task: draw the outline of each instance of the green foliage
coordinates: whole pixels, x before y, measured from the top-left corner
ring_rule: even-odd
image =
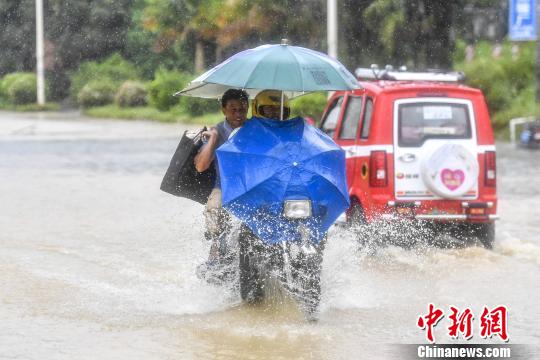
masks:
[[[156,72],[154,80],[151,83],[149,89],[149,101],[151,105],[162,111],[167,111],[172,107],[180,103],[180,98],[172,95],[180,90],[191,80],[191,76],[185,73],[171,70],[167,70],[163,68],[159,68]]]
[[[406,23],[405,14],[406,8],[401,4],[399,0],[375,0],[366,9],[363,14],[367,27],[379,33],[378,34],[378,39],[385,49],[388,54],[392,54],[394,52],[396,45],[397,35],[399,35],[399,31]]]
[[[77,68],[82,61],[100,59],[114,52],[122,52],[125,45],[125,34],[131,19],[131,13],[133,2],[142,0],[71,0],[67,2],[63,0],[49,0],[43,2],[46,40],[45,47],[48,80],[51,84],[51,93],[56,100],[68,96],[68,85],[67,72]],[[2,44],[2,56],[0,56],[0,75],[18,71],[33,71],[36,65],[35,52],[36,37],[35,20],[35,0],[1,0],[0,5],[0,44]]]
[[[134,64],[144,79],[151,79],[159,66],[193,73],[196,58],[199,70],[212,66],[238,51],[264,43],[275,43],[285,36],[295,45],[326,51],[325,30],[320,25],[326,21],[326,1],[256,0],[69,0],[49,0],[44,2],[47,63],[47,74],[54,98],[59,99],[68,95],[68,75],[86,61],[98,61],[117,52]],[[381,64],[408,65],[412,68],[443,66],[448,67],[455,37],[472,37],[470,17],[478,7],[499,11],[507,6],[504,1],[484,0],[408,0],[340,0],[338,13],[341,32],[339,59],[351,69],[375,62]],[[16,71],[32,71],[35,67],[35,0],[1,0],[0,5],[0,42],[2,49],[0,60],[0,75]],[[71,96],[75,98],[78,92],[90,79],[74,86]],[[465,12],[465,5],[474,7]]]
[[[35,0],[2,0],[0,3],[0,42],[1,46],[0,67],[0,76],[10,73],[25,71],[31,71],[35,64]]]
[[[455,57],[456,62],[455,69],[465,72],[467,84],[482,90],[491,113],[495,129],[500,130],[505,128],[511,118],[516,117],[534,115],[534,103],[535,47],[535,43],[520,43],[519,45],[506,42],[500,45],[500,52],[499,56],[494,56],[494,45],[486,42],[476,44],[474,57],[471,62],[466,62],[464,58],[464,43],[458,43],[458,52]]]
[[[134,0],[70,0],[68,4],[63,0],[47,0],[45,8],[47,23],[47,37],[57,46],[57,54],[59,63],[68,68],[76,68],[81,61],[102,58],[115,52],[122,51],[125,43],[125,35],[131,20],[131,16]]]
[[[110,105],[98,106],[84,109],[84,114],[89,116],[101,118],[137,119],[140,120],[154,120],[162,122],[174,122],[179,120],[179,113],[171,111],[165,112],[160,111],[155,108],[147,106],[137,107],[120,107],[113,104],[108,104]]]
[[[111,103],[113,102],[114,97],[117,86],[112,81],[104,79],[99,80],[95,80],[91,81],[82,87],[77,96],[77,103],[85,108],[95,106],[99,106]]]
[[[186,114],[179,108],[172,108],[171,110],[164,112],[148,106],[128,108],[120,107],[113,105],[104,105],[106,106],[95,107],[84,109],[84,114],[89,116],[107,118],[131,119],[154,120],[164,122],[177,122],[210,125],[216,124],[224,118],[221,112],[207,113],[201,116],[194,117]]]
[[[509,130],[508,124],[510,119],[521,117],[534,116],[535,114],[535,89],[532,85],[524,89],[514,98],[512,100],[507,108],[501,109],[498,113],[493,114],[492,119],[493,126],[496,133],[502,134],[506,134]]]
[[[292,100],[291,104],[292,112],[292,116],[311,117],[315,122],[319,121],[321,117],[327,102],[327,98],[326,93],[311,93]]]
[[[208,113],[214,113],[220,111],[221,107],[220,103],[215,99],[206,99],[191,97],[184,97],[186,96],[180,98],[180,102],[178,106],[180,110],[190,116],[196,117]]]
[[[127,80],[155,78],[148,98],[154,106],[192,116],[219,108],[213,101],[189,98],[176,98],[171,95],[184,86],[192,77],[197,59],[197,68],[213,66],[238,51],[265,43],[275,43],[285,35],[293,45],[304,46],[322,51],[326,50],[325,33],[320,24],[326,21],[325,1],[255,0],[238,1],[204,0],[70,0],[68,7],[63,0],[49,0],[44,2],[48,85],[54,99],[62,99],[69,94],[75,100],[82,91],[81,98],[91,98],[89,89],[100,87],[93,83],[83,93],[82,88],[92,82],[104,82],[100,92],[107,94],[106,88],[113,86],[115,90]],[[454,38],[473,39],[472,16],[478,8],[506,12],[506,2],[490,0],[409,0],[340,0],[339,22],[341,31],[339,59],[351,69],[373,63],[407,65],[413,70],[433,67],[450,68],[453,60],[456,68],[466,72],[470,85],[481,88],[484,92],[497,127],[503,127],[508,116],[530,114],[534,68],[534,43],[520,43],[520,55],[512,58],[511,43],[505,43],[500,58],[492,58],[492,44],[478,43],[475,61],[465,64],[465,42],[454,43]],[[0,60],[0,76],[17,71],[35,71],[35,5],[33,0],[2,0],[0,4],[0,42],[2,49]],[[293,101],[293,113],[318,119],[325,103],[321,94],[316,101],[309,95]],[[0,83],[0,103],[9,101],[6,87],[15,77],[8,75]],[[19,85],[18,96],[24,98],[29,86]],[[177,70],[165,74],[166,70],[155,71],[160,67]],[[464,6],[473,7],[465,12]]]
[[[449,69],[451,65],[451,56],[454,45],[452,35],[457,29],[457,23],[463,11],[464,0],[447,1],[443,0],[384,0],[358,1],[344,0],[349,4],[350,10],[345,15],[345,27],[351,27],[350,31],[346,31],[352,39],[358,38],[364,40],[349,51],[355,53],[361,58],[366,46],[371,54],[367,59],[370,63],[383,61],[383,64],[406,65],[411,68],[421,69],[434,68]]]
[[[5,76],[2,82],[2,93],[4,93],[7,100],[11,103],[16,105],[20,105],[34,103],[36,102],[37,85],[36,84],[36,75],[32,73],[13,73]]]
[[[49,110],[57,106],[57,103],[48,103],[44,105],[39,105],[35,104],[37,94],[36,95],[37,90],[36,75],[33,73],[25,73],[17,72],[5,75],[3,78],[0,78],[0,103],[2,103],[5,108],[9,108],[18,111],[24,111],[25,108],[30,109],[27,111],[36,111],[40,109]],[[45,91],[46,99],[50,100],[50,83],[49,79],[46,79],[45,84]],[[8,90],[15,83],[17,83],[13,91],[16,98],[21,100],[16,100],[10,97]],[[25,104],[24,106],[20,106],[20,104]],[[35,105],[35,108],[31,107]]]
[[[147,101],[147,91],[144,84],[140,82],[136,81],[130,81],[128,80],[121,85],[117,92],[115,96],[115,104],[121,107],[133,107],[146,105]]]
[[[15,80],[19,77],[20,73],[11,73],[4,76],[4,77],[0,79],[0,99],[2,99],[7,100],[8,94],[7,90]]]
[[[146,8],[152,6],[152,1],[146,0],[137,0],[134,5],[130,27],[126,35],[125,47],[122,53],[128,59],[140,70],[143,79],[152,80],[155,72],[160,66],[170,69],[175,68],[190,72],[193,70],[193,60],[189,46],[189,41],[179,38],[171,39],[162,35],[156,31],[153,18],[148,15]]]
[[[151,83],[149,89],[149,103],[161,111],[167,111],[172,108],[191,116],[200,116],[206,113],[219,111],[219,103],[215,100],[204,99],[188,97],[182,97],[174,96],[175,93],[185,87],[195,76],[188,73],[161,68],[156,71],[154,80]]]
[[[134,80],[138,78],[138,72],[134,65],[124,59],[118,54],[114,54],[101,62],[93,61],[87,62],[82,64],[77,72],[73,73],[71,77],[71,86],[70,91],[73,98],[77,98],[80,92],[84,86],[91,82],[98,82],[103,81],[114,87],[113,94],[116,90],[125,80]]]
[[[2,102],[0,98],[0,109],[12,111],[28,112],[43,111],[57,111],[61,109],[61,105],[58,103],[50,102],[43,104],[45,105],[40,105],[36,103],[32,103],[21,105],[15,105],[7,103]]]

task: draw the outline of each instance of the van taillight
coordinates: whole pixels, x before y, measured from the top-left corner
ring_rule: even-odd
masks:
[[[372,151],[370,154],[370,186],[375,187],[382,187],[387,186],[387,179],[388,177],[387,170],[386,151]]]
[[[491,187],[495,187],[496,185],[496,155],[495,151],[486,151],[485,154],[485,186]]]

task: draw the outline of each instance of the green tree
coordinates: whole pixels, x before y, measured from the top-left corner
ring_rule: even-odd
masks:
[[[55,45],[55,65],[64,68],[68,68],[84,60],[93,60],[101,58],[123,49],[127,30],[131,20],[131,8],[134,0],[72,0],[68,2],[61,0],[48,0],[52,17],[47,23],[47,36]]]
[[[224,13],[223,9],[228,6],[227,2],[216,0],[146,0],[142,21],[145,28],[156,35],[154,47],[164,50],[177,46],[179,42],[193,43],[190,49],[193,55],[194,67],[195,72],[201,72],[208,64],[205,47],[215,47],[215,41],[219,28],[219,21]]]
[[[106,82],[110,83],[114,93],[120,85],[127,80],[135,80],[139,77],[138,70],[134,65],[124,59],[118,54],[114,54],[101,61],[90,61],[82,63],[80,67],[72,73],[70,80],[71,84],[70,91],[73,99],[77,98],[80,91],[84,86],[91,82]]]
[[[72,0],[68,1],[56,0],[49,0],[44,2],[46,69],[51,84],[52,96],[56,98],[61,98],[67,95],[69,84],[67,72],[77,67],[81,61],[99,59],[117,51],[122,51],[125,45],[126,32],[131,20],[131,7],[134,0]],[[2,44],[2,56],[0,56],[0,75],[17,71],[31,71],[35,69],[35,0],[1,0],[0,5],[0,44]]]
[[[476,8],[499,8],[505,3],[498,0],[458,0],[454,1],[434,0],[340,0],[340,57],[348,67],[368,66],[372,63],[402,65],[418,69],[433,68],[452,69],[452,54],[455,49],[455,40],[460,37],[472,38],[472,14]],[[465,6],[469,7],[468,13],[464,10]]]
[[[158,33],[147,29],[144,22],[145,16],[146,0],[135,0],[132,10],[131,21],[126,37],[125,47],[123,53],[124,57],[132,62],[140,71],[142,77],[148,80],[152,80],[157,69],[161,67],[169,69],[177,68],[189,72],[193,72],[193,59],[187,50],[188,47],[186,43],[181,41],[176,41],[172,44],[167,44],[167,46],[161,42]]]
[[[362,16],[366,23],[366,27],[375,34],[382,48],[382,53],[377,57],[385,57],[389,59],[400,59],[401,63],[415,68],[435,68],[450,69],[453,49],[455,45],[451,35],[457,11],[465,3],[461,0],[451,2],[444,0],[411,0],[404,2],[400,0],[374,0],[364,10]]]
[[[0,40],[2,54],[0,57],[0,77],[8,73],[20,71],[27,71],[33,69],[35,65],[35,5],[34,0],[2,0],[0,3]]]
[[[56,97],[66,97],[69,82],[67,74],[68,70],[76,68],[82,61],[99,59],[124,49],[126,33],[131,21],[131,8],[134,0],[72,0],[68,2],[61,0],[49,0],[47,4],[49,13],[45,29],[47,38],[50,42],[54,53],[53,62],[49,67],[52,77]]]
[[[236,17],[229,17],[228,22],[223,28],[223,32],[217,38],[222,47],[235,51],[264,43],[279,43],[282,38],[287,38],[292,45],[304,46],[322,51],[326,48],[326,0],[276,0],[272,1],[260,0],[254,0],[247,2],[237,2],[235,10]]]
[[[475,57],[470,61],[465,61],[464,56],[455,56],[456,68],[466,74],[466,84],[481,89],[485,95],[488,106],[492,115],[492,122],[496,130],[508,130],[508,122],[512,117],[534,116],[534,94],[535,42],[525,42],[518,45],[509,41],[504,41],[501,45],[500,55],[493,55],[493,44],[486,42],[478,42],[475,47]],[[460,48],[466,47],[464,42],[458,42]]]
[[[325,0],[276,0],[271,2],[260,0],[233,0],[229,1],[213,0],[146,0],[143,19],[146,29],[156,34],[156,45],[164,49],[173,47],[179,42],[192,43],[190,49],[196,73],[238,51],[264,43],[279,43],[281,38],[289,38],[292,43],[322,50],[324,46],[325,27],[320,24],[325,22]]]

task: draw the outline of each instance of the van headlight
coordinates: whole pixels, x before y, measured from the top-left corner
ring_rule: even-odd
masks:
[[[286,200],[284,203],[283,215],[288,218],[293,219],[303,219],[308,218],[312,216],[312,205],[310,200]]]

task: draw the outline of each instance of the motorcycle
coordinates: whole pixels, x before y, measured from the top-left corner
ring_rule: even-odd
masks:
[[[260,301],[264,297],[266,280],[272,277],[278,280],[286,291],[297,299],[308,318],[313,318],[317,311],[321,295],[320,278],[327,230],[335,220],[349,205],[345,178],[344,153],[331,139],[299,118],[281,121],[254,117],[223,145],[216,152],[222,176],[222,193],[223,207],[242,222],[237,238],[238,248],[239,289],[242,300],[251,303]],[[265,134],[266,138],[261,140],[259,134]]]
[[[249,302],[259,301],[265,293],[265,278],[274,274],[294,296],[301,300],[307,314],[314,314],[320,301],[320,275],[327,229],[350,204],[345,175],[345,153],[329,137],[301,119],[274,121],[252,118],[238,132],[233,138],[216,150],[221,181],[223,206],[243,223],[238,238],[239,287],[242,299]],[[178,95],[219,99],[228,88],[243,89],[253,96],[266,89],[281,90],[281,104],[285,96],[292,98],[311,92],[324,91],[350,90],[358,87],[358,80],[337,60],[314,50],[289,45],[287,38],[282,40],[281,44],[268,44],[240,52],[191,81]],[[283,119],[283,107],[279,118]]]
[[[307,319],[315,320],[321,296],[321,287],[320,283],[324,250],[327,239],[326,233],[319,242],[312,234],[309,229],[309,219],[312,215],[311,210],[311,200],[284,200],[282,216],[294,223],[300,234],[300,238],[287,240],[276,243],[271,243],[260,238],[245,224],[238,221],[225,233],[219,239],[220,266],[211,270],[203,263],[197,270],[198,277],[216,285],[230,285],[239,290],[241,298],[245,303],[254,304],[262,302],[266,294],[266,287],[272,280],[276,280],[287,293],[297,300]]]
[[[242,300],[251,303],[261,302],[265,295],[265,285],[269,278],[273,277],[278,280],[285,290],[297,300],[308,318],[313,319],[317,312],[321,295],[321,286],[320,281],[324,249],[326,241],[326,235],[319,243],[314,242],[307,229],[302,229],[303,237],[297,241],[284,241],[278,244],[271,244],[257,237],[247,226],[243,225],[238,238],[239,252],[239,287]],[[285,201],[283,217],[289,218],[298,223],[298,227],[304,226],[298,216],[310,216],[302,206],[308,207],[308,200],[302,200],[304,204],[296,204],[296,209],[292,209]]]

